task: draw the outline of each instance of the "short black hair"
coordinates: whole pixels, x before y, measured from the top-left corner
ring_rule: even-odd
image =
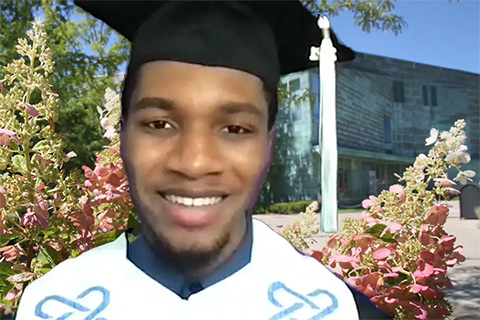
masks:
[[[121,105],[122,109],[121,113],[122,117],[122,122],[126,121],[128,117],[129,112],[129,108],[131,103],[132,98],[138,78],[138,68],[137,70],[128,72],[123,83],[123,87],[121,99]],[[264,94],[268,107],[268,131],[270,131],[274,125],[278,107],[277,87],[269,88],[265,81],[262,81]]]

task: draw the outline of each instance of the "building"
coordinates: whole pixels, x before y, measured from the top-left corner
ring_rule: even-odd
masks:
[[[480,136],[480,109],[479,99],[480,75],[466,72],[357,52],[356,60],[337,65],[337,134],[339,155],[338,160],[338,198],[341,205],[348,206],[356,205],[371,194],[377,194],[396,181],[395,173],[402,174],[405,168],[411,165],[418,154],[428,152],[425,142],[431,128],[446,130],[458,119],[465,119],[467,123],[467,145],[473,161],[466,167],[479,172]],[[319,157],[318,120],[319,108],[318,99],[311,101],[307,99],[290,107],[281,106],[277,123],[279,128],[290,132],[290,153],[293,159],[286,173],[288,179],[280,186],[282,193],[290,196],[282,201],[308,200],[316,199],[319,191]],[[299,93],[306,89],[318,98],[319,82],[318,68],[285,75],[281,81],[293,91]]]

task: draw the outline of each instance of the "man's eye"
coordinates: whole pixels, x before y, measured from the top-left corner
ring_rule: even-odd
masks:
[[[173,128],[173,126],[167,122],[162,120],[156,120],[158,121],[154,121],[146,123],[147,126],[151,129],[159,130],[162,129],[169,129]]]
[[[231,125],[226,127],[223,129],[227,131],[226,132],[233,134],[247,134],[252,132],[252,131],[247,129],[240,126],[235,125]]]

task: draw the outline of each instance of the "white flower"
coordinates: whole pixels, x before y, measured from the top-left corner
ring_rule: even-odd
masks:
[[[470,170],[465,170],[464,172],[460,171],[454,179],[454,181],[458,181],[463,185],[464,185],[468,182],[466,181],[472,181],[472,179],[476,174],[474,171]]]
[[[447,155],[446,160],[447,162],[454,163],[469,163],[471,159],[470,155],[466,152],[468,150],[467,146],[463,145],[459,145],[461,146],[457,149],[452,151]]]
[[[418,155],[414,164],[414,168],[423,170],[424,169],[426,165],[425,160],[429,158],[424,154],[420,154],[419,157]]]
[[[430,137],[425,140],[426,143],[424,144],[427,146],[434,144],[437,140],[439,133],[439,131],[437,129],[433,128],[430,131]]]

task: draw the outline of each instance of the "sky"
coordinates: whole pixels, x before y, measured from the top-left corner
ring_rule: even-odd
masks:
[[[362,31],[360,27],[354,25],[353,13],[341,12],[338,17],[330,18],[332,28],[341,41],[355,51],[394,58],[480,74],[480,0],[398,0],[394,2],[396,15],[402,16],[408,25],[397,37],[393,32],[386,32],[379,30],[373,30],[369,33]]]

